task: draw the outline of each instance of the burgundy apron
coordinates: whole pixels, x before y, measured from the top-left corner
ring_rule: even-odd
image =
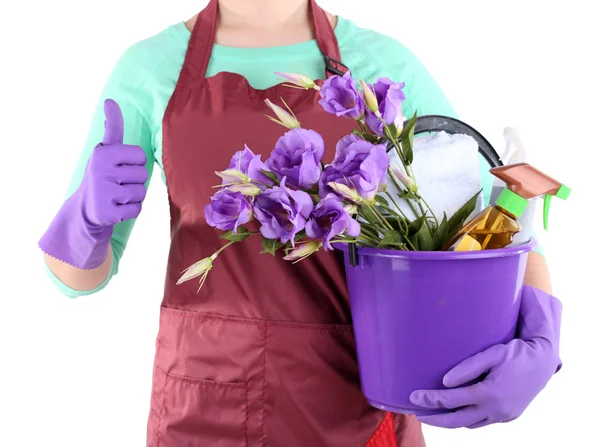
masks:
[[[282,96],[305,128],[317,130],[326,142],[325,161],[333,159],[336,141],[353,130],[353,121],[326,114],[318,104],[318,93],[277,85],[265,90],[254,90],[243,76],[225,72],[205,78],[215,36],[218,2],[214,0],[198,16],[176,88],[167,108],[163,124],[163,161],[171,212],[171,244],[156,352],[148,436],[149,447],[264,447],[360,447],[421,447],[425,445],[418,421],[412,417],[388,414],[369,406],[361,391],[343,266],[332,252],[321,252],[296,265],[262,253],[261,237],[254,236],[227,249],[220,255],[199,294],[197,280],[175,285],[183,270],[222,246],[221,232],[207,226],[203,211],[220,180],[213,172],[225,169],[234,153],[246,145],[266,159],[285,129],[266,118],[265,98],[279,104]],[[316,40],[323,55],[336,61],[341,59],[335,35],[324,11],[310,0]]]

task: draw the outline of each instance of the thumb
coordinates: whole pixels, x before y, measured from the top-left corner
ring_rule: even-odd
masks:
[[[444,376],[443,381],[444,386],[450,388],[454,388],[476,379],[489,371],[501,363],[505,357],[506,345],[495,345],[486,350],[479,353],[461,362]]]
[[[105,123],[105,130],[103,139],[101,144],[104,146],[115,144],[123,143],[124,124],[121,110],[118,104],[113,99],[108,99],[104,101]]]

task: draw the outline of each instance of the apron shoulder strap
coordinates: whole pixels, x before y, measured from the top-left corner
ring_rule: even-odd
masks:
[[[318,6],[315,0],[310,0],[310,6],[312,14],[313,26],[316,40],[319,48],[324,58],[327,78],[333,75],[342,75],[349,70],[341,61],[341,57],[337,38],[326,13],[323,9]]]
[[[204,10],[199,13],[191,35],[183,66],[181,71],[179,84],[187,84],[197,82],[205,78],[215,40],[218,15],[218,0],[211,0]],[[336,74],[342,75],[349,69],[342,64],[338,43],[334,31],[324,10],[317,5],[315,0],[309,0],[315,37],[319,48],[324,57],[327,77]]]

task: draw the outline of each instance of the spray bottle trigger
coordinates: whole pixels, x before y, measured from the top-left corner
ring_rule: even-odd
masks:
[[[544,208],[543,213],[544,225],[544,229],[548,231],[548,221],[550,204],[552,195],[546,194],[544,198]],[[571,189],[562,184],[556,193],[556,197],[566,200],[569,196],[571,192]]]
[[[546,194],[544,198],[543,219],[544,229],[548,231],[549,210],[552,196],[550,194]]]

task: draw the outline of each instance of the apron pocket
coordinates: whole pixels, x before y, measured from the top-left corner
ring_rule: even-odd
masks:
[[[236,447],[247,446],[247,384],[240,382],[233,382],[223,383],[175,375],[167,374],[163,394],[163,400],[158,431],[159,442],[157,447],[203,447],[207,446],[224,447]]]

